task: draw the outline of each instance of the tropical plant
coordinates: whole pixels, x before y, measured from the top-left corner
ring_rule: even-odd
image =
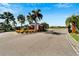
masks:
[[[10,25],[11,27],[10,22],[11,21],[15,22],[13,21],[15,21],[14,15],[12,13],[8,12],[3,12],[3,14],[0,14],[0,18],[3,19],[5,19],[4,23],[6,26],[6,31],[7,31],[11,30],[9,28]]]
[[[13,28],[14,27],[16,27],[16,23],[17,25],[16,21],[12,21]]]
[[[77,15],[76,18],[77,19],[76,22],[76,26],[78,29],[79,31],[79,15]]]
[[[72,15],[72,16],[67,18],[66,21],[66,25],[69,25],[71,23],[75,23],[76,26],[77,24],[77,22],[78,20],[76,15]]]
[[[66,21],[66,26],[70,26],[70,22],[72,25],[72,32],[76,32],[77,31],[78,33],[79,27],[79,15],[72,15],[72,16],[67,18]]]
[[[71,21],[71,17],[68,17],[65,22],[67,27],[69,26]]]
[[[40,21],[43,17],[43,16],[40,12],[42,11],[39,9],[37,10],[32,10],[32,14],[33,12],[32,16],[34,19],[35,23],[37,23],[39,19]]]
[[[28,16],[27,14],[27,19],[30,25],[31,24],[33,23],[33,18],[30,12]]]
[[[22,24],[26,23],[25,22],[25,16],[21,14],[20,15],[19,14],[17,18],[19,22],[20,24],[21,22],[21,26],[22,28]]]

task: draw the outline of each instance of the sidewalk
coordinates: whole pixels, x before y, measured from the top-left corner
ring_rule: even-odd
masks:
[[[67,38],[70,44],[75,51],[78,55],[79,57],[79,42],[77,42],[68,32],[67,35],[68,33]]]

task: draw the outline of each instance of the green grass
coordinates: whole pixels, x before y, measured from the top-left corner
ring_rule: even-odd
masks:
[[[79,34],[74,33],[70,33],[70,34],[75,40],[79,42]]]
[[[57,28],[48,28],[51,29],[66,29],[64,28],[59,28],[55,27]]]
[[[66,26],[51,26],[48,28],[55,28],[59,29],[62,28],[66,28]]]

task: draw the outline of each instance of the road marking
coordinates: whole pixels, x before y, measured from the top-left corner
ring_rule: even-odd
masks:
[[[70,45],[76,53],[79,57],[79,53],[73,45],[67,36],[68,35],[65,35],[67,40],[68,40],[68,41]]]

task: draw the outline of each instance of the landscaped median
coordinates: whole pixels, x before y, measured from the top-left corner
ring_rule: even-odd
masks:
[[[79,34],[74,33],[70,33],[70,34],[75,40],[79,42]]]

